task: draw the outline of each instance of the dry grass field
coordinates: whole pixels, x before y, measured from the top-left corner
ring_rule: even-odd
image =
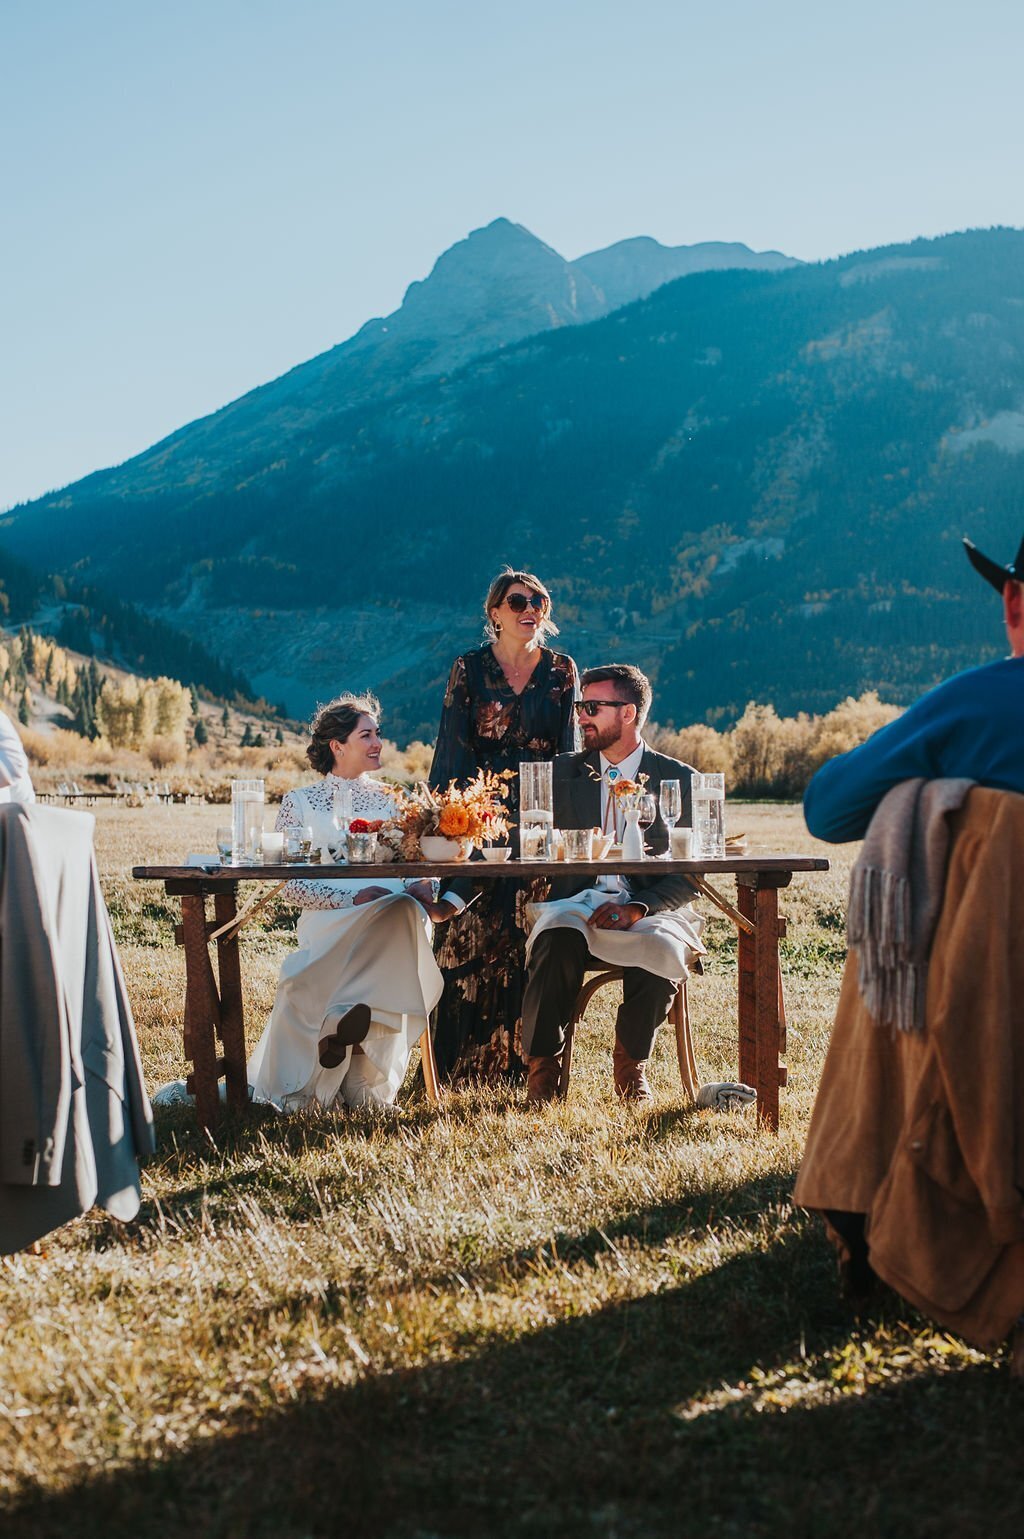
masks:
[[[684,1110],[668,1036],[657,1045],[654,1111],[621,1109],[610,1098],[611,1004],[595,1005],[582,1035],[569,1101],[527,1114],[513,1091],[466,1091],[430,1107],[410,1079],[396,1111],[283,1118],[264,1110],[204,1141],[186,1110],[162,1113],[139,1220],[125,1227],[93,1214],[0,1266],[0,1532],[6,1536],[217,1536],[226,1539],[300,1539],[304,1536],[562,1535],[611,1539],[669,1535],[972,1535],[1018,1532],[1023,1509],[1024,1388],[1009,1379],[1005,1359],[972,1352],[884,1293],[857,1319],[837,1296],[832,1259],[816,1221],[791,1206],[790,1193],[838,991],[849,849],[825,876],[797,878],[785,894],[790,1079],[779,1138],[759,1132],[750,1116]],[[180,1073],[184,960],[171,944],[172,911],[160,887],[134,884],[129,867],[210,849],[221,808],[100,811],[98,853],[131,991],[150,1089]],[[735,936],[729,923],[714,917],[710,973],[690,989],[698,1056],[704,1078],[735,1078]],[[281,910],[243,936],[250,1038],[259,1034],[295,916]],[[730,820],[760,849],[810,849],[797,808],[733,805]]]

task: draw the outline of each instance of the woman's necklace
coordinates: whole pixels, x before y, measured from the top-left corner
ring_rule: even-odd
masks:
[[[520,663],[514,663],[495,650],[495,655],[504,674],[513,687],[521,681],[528,678],[536,665],[539,649],[535,646],[525,654],[524,660]]]

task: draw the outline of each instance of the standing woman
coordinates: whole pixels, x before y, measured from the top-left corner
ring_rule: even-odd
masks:
[[[574,704],[580,689],[575,661],[543,644],[547,636],[557,634],[549,592],[534,574],[507,568],[492,582],[485,601],[486,643],[456,658],[450,673],[430,776],[431,787],[446,788],[452,780],[465,782],[482,769],[518,771],[520,761],[543,760],[578,747]],[[528,890],[520,881],[501,879],[484,883],[482,893],[457,924],[447,927],[435,953],[446,984],[436,1018],[435,1049],[439,1072],[447,1080],[517,1078],[525,1072],[520,1054],[521,1005],[525,959]],[[518,777],[511,785],[510,805],[513,815],[518,812]]]

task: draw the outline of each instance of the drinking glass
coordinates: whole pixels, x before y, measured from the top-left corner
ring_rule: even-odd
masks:
[[[263,822],[265,795],[265,784],[263,779],[233,779],[231,783],[232,797],[232,859],[234,864],[244,864],[248,861],[261,859]]]
[[[303,830],[296,828],[291,828],[286,830],[284,834],[283,857],[286,864],[299,864],[303,859]]]
[[[694,774],[691,789],[693,812],[693,854],[695,858],[723,858],[725,854],[724,811],[724,773]]]
[[[662,782],[659,794],[659,801],[661,816],[667,830],[668,837],[665,858],[672,858],[672,832],[682,813],[682,798],[680,781],[676,779],[667,779]]]
[[[233,837],[231,825],[217,826],[216,833],[216,842],[221,864],[230,864],[232,860],[233,848]]]
[[[552,857],[553,808],[552,761],[520,762],[520,855],[523,860],[539,860]]]
[[[594,831],[592,827],[584,829],[569,829],[563,830],[566,857],[567,861],[590,861],[593,857],[593,849]]]
[[[643,834],[655,823],[657,815],[657,804],[656,799],[652,793],[645,793],[640,797],[638,824]]]
[[[339,842],[343,844],[348,833],[353,811],[353,798],[352,787],[348,784],[342,784],[335,787],[332,800],[332,819],[335,831],[340,837]]]

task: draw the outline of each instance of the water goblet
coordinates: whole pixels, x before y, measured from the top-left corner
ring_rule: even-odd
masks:
[[[233,831],[230,825],[216,827],[216,842],[221,864],[228,865],[232,863],[233,839]]]

